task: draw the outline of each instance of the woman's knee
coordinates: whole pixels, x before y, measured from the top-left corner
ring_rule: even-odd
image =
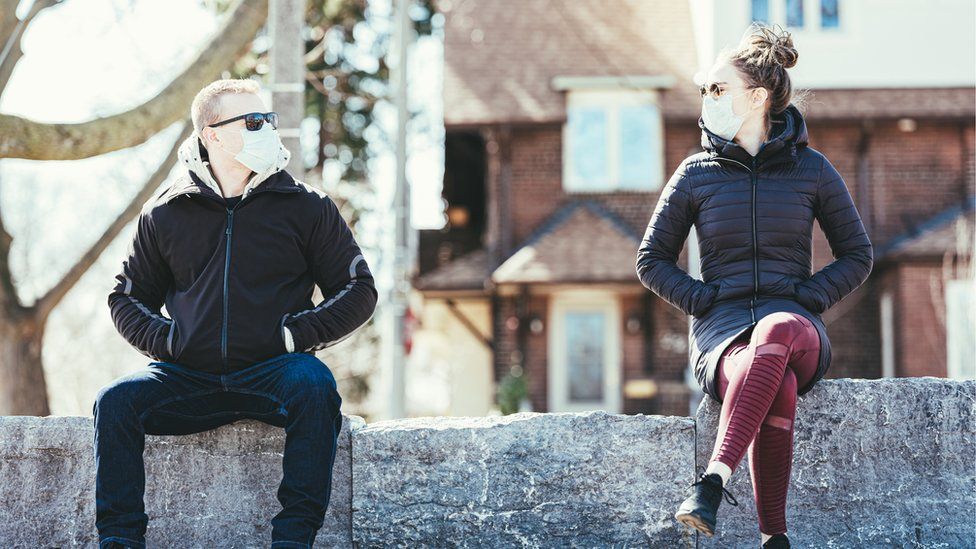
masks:
[[[788,345],[807,330],[807,325],[802,318],[792,313],[783,311],[779,311],[770,314],[760,319],[755,326],[753,339],[757,341],[768,342],[777,342]]]

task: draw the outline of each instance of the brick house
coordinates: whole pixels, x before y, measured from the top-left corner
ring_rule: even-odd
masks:
[[[420,232],[418,273],[413,286],[423,298],[422,331],[437,334],[437,353],[454,367],[451,414],[481,415],[493,404],[495,384],[514,368],[524,374],[533,411],[566,411],[598,408],[621,413],[687,414],[700,396],[687,371],[688,318],[640,285],[634,269],[637,246],[664,184],[681,160],[700,149],[700,101],[693,74],[712,60],[723,32],[699,23],[718,20],[741,33],[762,2],[601,1],[529,2],[471,0],[440,3],[444,13],[445,228]],[[972,299],[971,284],[944,283],[948,263],[954,279],[967,277],[972,238],[965,245],[957,235],[972,234],[975,93],[972,85],[821,87],[794,79],[795,84],[814,92],[805,110],[812,146],[825,153],[844,176],[878,252],[871,279],[824,316],[834,348],[830,377],[878,377],[882,375],[947,375],[950,354],[963,375],[972,363],[947,350],[972,341],[954,331],[955,344],[947,343],[946,313],[971,322],[963,307],[946,312],[946,289],[957,299]],[[833,260],[826,240],[819,228],[814,235],[814,270]],[[677,261],[694,275],[697,270],[697,243],[693,232]],[[802,64],[818,54],[799,45]],[[926,342],[916,345],[916,334],[925,332]],[[795,28],[798,43],[805,29]]]

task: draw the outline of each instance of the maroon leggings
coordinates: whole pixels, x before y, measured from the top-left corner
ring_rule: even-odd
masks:
[[[710,461],[721,461],[734,471],[747,450],[761,533],[769,534],[786,533],[785,507],[793,454],[793,423],[796,411],[797,389],[810,381],[817,370],[820,341],[817,330],[809,320],[795,313],[775,312],[760,319],[752,330],[748,330],[728,346],[719,362],[718,390],[723,402],[716,441]]]

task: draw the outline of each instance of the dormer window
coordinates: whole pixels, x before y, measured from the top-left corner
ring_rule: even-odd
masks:
[[[663,122],[656,89],[645,89],[578,87],[567,90],[567,119],[563,131],[563,187],[568,192],[647,191],[657,191],[662,187],[664,176],[664,145]]]
[[[776,0],[750,0],[750,20],[766,23],[777,23],[782,24],[793,30],[815,30],[819,24],[819,29],[837,29],[841,28],[840,13],[840,0]]]

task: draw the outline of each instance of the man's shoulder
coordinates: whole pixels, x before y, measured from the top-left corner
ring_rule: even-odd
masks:
[[[294,183],[300,188],[306,199],[315,202],[323,203],[326,201],[331,199],[327,192],[298,179],[294,179]]]
[[[169,201],[185,192],[195,184],[188,174],[184,172],[179,175],[168,185],[163,187],[152,194],[143,205],[142,210],[143,213],[150,213],[166,205]]]
[[[334,206],[337,210],[337,205],[334,201],[329,193],[323,190],[298,179],[294,179],[295,184],[301,189],[301,193],[295,193],[300,195],[303,203],[317,213],[321,213],[323,209],[332,209]]]

